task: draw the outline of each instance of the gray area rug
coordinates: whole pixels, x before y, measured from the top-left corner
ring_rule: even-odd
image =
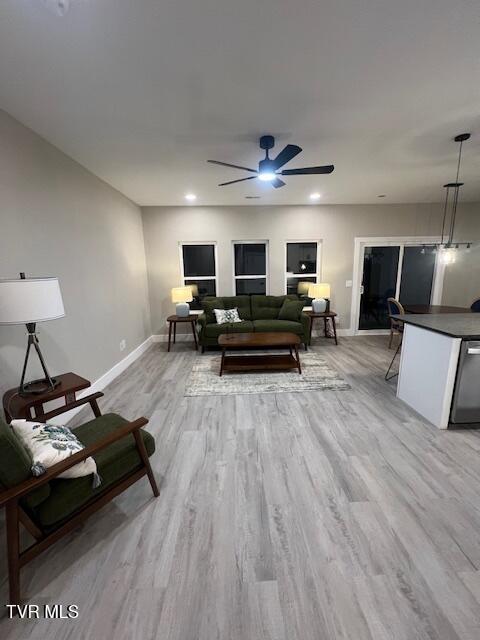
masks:
[[[221,354],[210,355],[204,354],[195,359],[191,372],[186,382],[185,396],[234,395],[269,393],[285,393],[300,392],[308,390],[347,390],[352,388],[318,353],[310,352],[300,352],[300,358],[302,369],[302,376],[295,370],[288,371],[228,372],[219,377]]]

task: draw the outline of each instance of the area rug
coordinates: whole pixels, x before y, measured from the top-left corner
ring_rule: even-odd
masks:
[[[302,369],[301,375],[295,370],[288,371],[226,372],[221,378],[219,374],[221,358],[220,354],[210,355],[206,354],[196,357],[192,369],[186,383],[184,396],[235,395],[271,393],[285,393],[300,392],[310,390],[322,391],[329,390],[347,390],[352,387],[316,352],[300,352],[300,358]]]

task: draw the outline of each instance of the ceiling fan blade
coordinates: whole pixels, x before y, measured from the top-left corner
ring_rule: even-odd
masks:
[[[217,186],[224,186],[239,182],[245,181],[248,180],[254,179],[258,176],[254,175],[256,176],[250,176],[246,178],[240,179],[235,180],[223,183],[221,183]]]
[[[276,170],[283,166],[301,152],[302,148],[296,145],[288,144],[276,157],[272,162],[272,165],[275,171]]]
[[[328,174],[332,173],[334,169],[334,165],[326,165],[324,166],[310,167],[294,169],[288,169],[281,171],[281,175],[301,175],[324,174]]]
[[[207,162],[215,164],[232,168],[234,168],[251,172],[257,173],[257,170],[237,165],[222,162],[213,160],[207,160]]]
[[[279,188],[285,186],[286,183],[280,179],[278,178],[277,178],[271,182],[271,185],[275,188]]]

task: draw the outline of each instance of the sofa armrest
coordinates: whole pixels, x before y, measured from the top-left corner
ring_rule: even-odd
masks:
[[[310,317],[306,314],[302,312],[300,316],[300,320],[303,328],[304,335],[307,339],[308,343],[310,339]]]
[[[203,313],[199,314],[197,318],[197,327],[199,331],[203,330],[205,327],[207,323],[207,320],[206,315],[203,311]]]
[[[115,442],[135,432],[148,423],[146,418],[142,417],[134,421],[126,423],[121,427],[75,454],[64,460],[50,467],[45,473],[40,476],[31,478],[11,488],[0,493],[0,507],[13,499],[18,499],[22,497],[56,477],[73,466],[91,456]]]

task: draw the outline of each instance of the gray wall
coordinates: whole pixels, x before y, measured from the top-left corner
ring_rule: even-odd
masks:
[[[339,326],[347,329],[350,325],[351,289],[345,287],[346,280],[352,279],[353,267],[354,238],[366,236],[436,236],[441,232],[442,205],[438,204],[406,205],[353,205],[233,207],[146,207],[142,209],[147,260],[153,333],[166,333],[165,317],[174,311],[174,306],[170,301],[170,288],[181,284],[181,277],[178,244],[182,241],[216,241],[218,247],[219,295],[232,295],[232,240],[269,240],[270,294],[284,294],[285,240],[321,240],[323,249],[321,279],[332,284],[332,306],[339,314]],[[447,277],[445,281],[445,301],[465,305],[476,286],[471,277],[464,274],[462,287],[454,278]],[[479,240],[480,223],[477,205],[463,204],[458,215],[459,238],[463,233],[474,231]]]
[[[148,337],[151,333],[141,212],[137,206],[2,111],[0,113],[0,277],[16,277],[21,270],[32,276],[54,275],[59,277],[66,311],[66,318],[39,324],[41,342],[49,367],[53,373],[73,370],[93,380],[102,375]],[[18,384],[25,347],[25,329],[21,326],[0,326],[0,387],[1,391]],[[127,344],[125,351],[120,353],[119,344],[123,338]]]
[[[443,301],[447,304],[459,306],[469,305],[475,299],[480,298],[480,244],[472,245],[470,252],[463,251],[457,252],[456,262],[447,267],[444,280]],[[456,237],[471,240],[480,243],[480,203],[469,205],[464,205],[459,210],[456,227]],[[465,209],[469,211],[465,215]]]

